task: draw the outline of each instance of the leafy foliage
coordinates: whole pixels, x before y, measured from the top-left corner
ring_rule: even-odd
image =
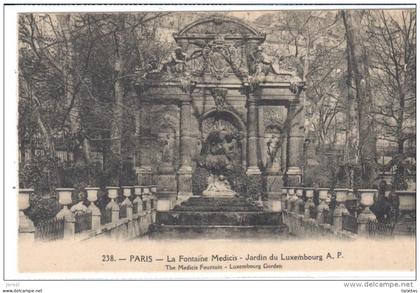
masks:
[[[61,207],[55,197],[48,197],[38,193],[35,193],[30,200],[30,208],[25,211],[26,215],[33,221],[35,226],[42,221],[48,220],[54,217],[59,211]]]

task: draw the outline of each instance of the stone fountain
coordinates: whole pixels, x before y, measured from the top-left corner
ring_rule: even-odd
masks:
[[[202,159],[201,164],[209,173],[207,180],[207,188],[201,193],[205,197],[213,197],[232,198],[236,196],[236,192],[232,188],[231,184],[228,179],[224,174],[233,167],[233,162],[232,157],[235,149],[234,146],[239,138],[237,135],[224,128],[219,129],[214,129],[208,136],[205,142],[202,154]]]

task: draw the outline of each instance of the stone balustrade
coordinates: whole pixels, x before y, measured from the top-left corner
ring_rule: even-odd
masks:
[[[41,222],[35,227],[32,221],[25,215],[24,211],[30,207],[30,196],[34,191],[31,189],[23,189],[19,190],[19,234],[20,238],[31,239],[51,240],[66,239],[88,239],[100,237],[131,238],[135,238],[145,234],[149,231],[149,227],[154,223],[156,216],[156,186],[127,186],[117,187],[106,187],[103,191],[109,200],[102,210],[98,207],[98,203],[100,188],[96,187],[85,187],[87,203],[84,199],[74,203],[72,196],[75,190],[72,188],[57,188],[58,201],[62,208],[53,219]],[[119,200],[122,196],[123,200]]]
[[[85,187],[86,198],[75,203],[72,197],[76,191],[72,188],[57,188],[58,201],[62,208],[54,218],[40,223],[35,227],[31,220],[26,216],[25,212],[30,206],[30,196],[34,191],[30,189],[19,189],[19,234],[21,238],[52,240],[77,238],[86,239],[101,237],[134,238],[148,233],[150,226],[156,222],[157,198],[157,185],[143,185],[139,186],[106,187],[104,191],[97,187]],[[350,239],[375,235],[392,235],[394,226],[378,223],[375,215],[370,208],[374,203],[378,191],[373,189],[364,189],[354,190],[343,188],[338,189],[302,187],[285,187],[280,190],[282,195],[273,199],[275,203],[264,202],[263,206],[273,212],[281,212],[283,221],[289,228],[290,234],[299,237],[311,238],[322,237],[330,237]],[[404,216],[406,222],[412,218],[413,210],[415,214],[415,192],[396,191],[393,196],[399,196],[399,214]],[[99,193],[107,198],[109,202],[99,201]],[[406,226],[413,229],[409,224],[404,224],[402,228],[409,230]]]
[[[393,235],[392,230],[395,224],[387,224],[378,222],[375,215],[370,209],[374,203],[378,191],[373,189],[362,189],[356,190],[341,188],[332,190],[328,188],[318,188],[284,187],[281,192],[282,194],[280,199],[284,222],[288,225],[290,233],[295,236],[301,238],[329,237],[351,239],[359,237],[367,237],[380,235],[385,236]],[[394,193],[400,196],[403,203],[401,211],[409,206],[411,210],[415,209],[414,195],[398,191]]]

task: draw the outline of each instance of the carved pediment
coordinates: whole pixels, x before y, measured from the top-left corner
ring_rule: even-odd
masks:
[[[181,30],[178,34],[174,34],[174,37],[177,42],[183,39],[189,39],[212,38],[216,35],[225,35],[229,39],[241,39],[245,37],[257,39],[263,41],[265,40],[265,35],[246,23],[236,18],[224,16],[211,16],[209,17],[200,19],[188,25]]]
[[[304,86],[295,69],[296,62],[288,57],[281,58],[269,56],[264,53],[264,48],[260,45],[265,41],[265,36],[249,25],[238,19],[224,16],[212,16],[194,22],[187,26],[174,36],[177,46],[171,54],[159,64],[150,67],[145,75],[140,78],[140,82],[175,82],[186,92],[191,92],[198,83],[216,83],[239,84],[251,91],[263,84],[270,83],[290,83],[290,89],[293,94],[298,94]]]
[[[206,42],[199,43],[197,42],[193,43],[189,52],[190,54],[187,63],[187,67],[193,76],[203,76],[204,74],[208,74],[219,80],[221,80],[230,74],[234,74],[241,78],[245,78],[248,74],[245,64],[244,47],[242,42],[231,43],[225,40],[224,36],[220,35],[216,35],[215,38]]]

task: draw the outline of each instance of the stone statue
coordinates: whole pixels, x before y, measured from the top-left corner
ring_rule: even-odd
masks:
[[[280,151],[281,154],[281,137],[279,133],[270,133],[270,137],[266,138],[267,151],[267,163],[266,167],[268,170],[277,171],[280,169],[280,163],[278,159],[277,155]]]
[[[251,57],[253,61],[251,70],[253,74],[257,76],[262,74],[265,75],[269,74],[271,72],[278,75],[283,74],[288,74],[292,72],[281,71],[280,67],[278,63],[279,62],[274,62],[274,58],[265,54],[263,48],[260,46],[258,46],[255,52]]]
[[[272,134],[268,139],[266,143],[267,147],[267,155],[268,159],[267,164],[267,168],[279,167],[278,165],[279,163],[276,156],[279,150],[280,146],[280,139],[278,135],[274,134]]]
[[[219,175],[211,174],[208,178],[208,184],[207,188],[203,192],[203,196],[214,197],[232,197],[236,195],[236,194],[232,189],[227,179],[223,175]]]
[[[274,134],[268,139],[267,144],[267,153],[269,157],[270,157],[272,161],[277,152],[279,145],[279,138],[275,135]]]
[[[290,83],[290,89],[293,94],[298,94],[302,88],[301,80],[298,76],[297,71],[291,66],[292,60],[290,59],[297,59],[292,56],[285,57],[283,56],[277,59],[264,53],[262,46],[258,46],[254,54],[251,54],[251,63],[249,80],[251,84],[256,85],[264,81],[266,76],[272,73],[276,75],[282,75],[289,76],[288,80]],[[289,70],[284,70],[285,67]]]
[[[142,79],[146,79],[148,75],[159,74],[167,74],[170,76],[177,74],[183,73],[186,71],[187,53],[183,52],[182,48],[178,46],[175,49],[168,58],[164,60],[156,67],[149,63],[146,67],[146,72]]]
[[[162,161],[165,162],[171,162],[172,164],[173,158],[173,139],[172,135],[168,134],[167,134],[165,139],[163,140],[162,157]]]
[[[254,75],[259,75],[263,72],[266,71],[264,67],[264,65],[268,65],[271,66],[271,62],[268,61],[265,54],[264,55],[263,50],[261,46],[258,46],[254,54],[251,54],[251,61],[252,59],[251,68],[251,73]]]
[[[165,137],[161,139],[162,145],[161,165],[160,165],[159,169],[161,173],[170,172],[172,172],[174,168],[173,164],[174,158],[174,139],[173,135],[168,133]]]

